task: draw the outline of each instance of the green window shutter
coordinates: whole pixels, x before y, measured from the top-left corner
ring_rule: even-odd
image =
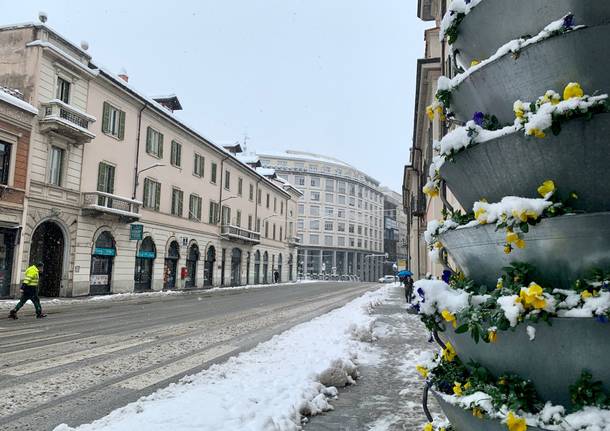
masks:
[[[155,210],[158,211],[159,211],[160,205],[160,200],[161,184],[159,183],[155,183]]]
[[[113,166],[107,166],[108,173],[107,188],[107,193],[114,194],[114,185],[115,167]]]
[[[209,211],[209,223],[212,224],[213,222],[213,204],[214,203],[210,202]]]
[[[110,109],[110,105],[106,102],[104,102],[103,105],[102,127],[102,132],[107,133],[109,132],[109,125]]]
[[[179,144],[177,144],[177,166],[181,166],[181,145]]]
[[[150,185],[148,179],[145,179],[144,183],[143,196],[143,201],[144,207],[145,207],[149,208],[151,203],[150,203],[148,198],[149,186]]]
[[[158,156],[159,158],[163,158],[163,134],[159,133],[158,135],[159,137],[159,151]]]
[[[97,187],[97,191],[104,191],[104,168],[103,170],[104,164],[100,163],[98,167],[98,172]]]
[[[151,153],[152,149],[151,150],[152,134],[152,129],[149,127],[147,127],[146,142],[146,151],[147,153]]]
[[[126,115],[124,111],[119,111],[119,124],[118,135],[118,139],[122,140],[124,139],[125,127],[125,115]]]

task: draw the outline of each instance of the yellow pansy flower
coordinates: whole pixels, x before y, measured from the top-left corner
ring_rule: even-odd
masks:
[[[450,342],[446,342],[445,349],[443,349],[442,354],[443,359],[447,362],[451,362],[456,358],[457,354]]]
[[[526,244],[526,242],[522,239],[517,239],[519,240],[515,241],[515,246],[516,244],[517,248],[521,249],[525,248]]]
[[[517,219],[518,219],[523,222],[527,221],[528,217],[528,216],[525,210],[519,210],[513,209],[512,212],[512,216]]]
[[[429,372],[427,368],[421,365],[416,365],[416,369],[417,371],[423,378],[427,378],[429,373]]]
[[[510,254],[512,251],[512,247],[508,244],[504,246],[504,253],[506,254]]]
[[[481,409],[477,407],[474,407],[472,411],[473,416],[477,417],[478,418],[483,418],[483,413]]]
[[[487,223],[486,222],[486,219],[485,215],[486,213],[486,209],[481,207],[476,210],[474,215],[476,220],[480,223],[483,224]]]
[[[454,382],[453,390],[454,394],[458,396],[462,396],[462,387],[461,383],[457,382]]]
[[[511,411],[508,414],[506,423],[509,431],[526,431],[527,427],[526,420],[517,416]]]
[[[516,118],[521,119],[525,116],[525,108],[523,103],[519,100],[518,100],[514,102],[513,108]]]
[[[589,290],[583,290],[585,291],[581,292],[581,297],[583,300],[594,296],[593,295]]]
[[[437,241],[434,245],[435,248],[438,249],[442,249],[443,247],[442,243],[439,241]]]
[[[427,185],[425,185],[422,190],[424,194],[428,195],[430,198],[435,197],[439,195],[439,191],[436,187]]]
[[[445,120],[445,116],[443,111],[443,107],[440,105],[438,105],[435,110],[435,115],[436,113],[439,117],[441,121],[443,121]]]
[[[494,343],[497,341],[497,331],[493,330],[494,331],[489,331],[488,336],[489,342]]]
[[[502,289],[503,287],[503,279],[501,278],[499,278],[496,285],[496,289]]]
[[[444,309],[441,313],[442,316],[445,320],[446,321],[451,323],[454,328],[458,327],[457,326],[457,321],[455,315],[448,310],[446,309]]]
[[[537,190],[541,197],[546,197],[549,193],[553,193],[556,189],[555,185],[553,180],[545,180],[537,189]]]
[[[470,66],[472,67],[477,65],[480,64],[480,61],[479,61],[475,59],[474,58],[471,62]]]
[[[527,131],[527,135],[536,137],[537,138],[543,138],[546,136],[544,132],[541,129],[537,128],[532,128]]]
[[[426,113],[430,121],[433,121],[434,119],[434,110],[432,106],[433,105],[430,105],[426,107]]]
[[[567,100],[578,97],[582,97],[584,96],[584,92],[581,87],[579,83],[574,82],[570,82],[565,88],[563,94],[563,100]]]
[[[423,431],[433,431],[433,425],[430,423],[426,423],[423,428]]]
[[[506,238],[506,242],[510,244],[513,243],[517,242],[519,239],[519,238],[518,234],[512,231],[508,230],[507,229]]]
[[[464,389],[468,390],[469,389],[473,386],[471,385],[470,381],[469,381],[464,385]]]
[[[543,290],[541,286],[534,282],[531,282],[528,288],[521,288],[519,296],[518,301],[522,303],[524,307],[528,308],[543,309],[546,305],[546,301],[543,295]]]

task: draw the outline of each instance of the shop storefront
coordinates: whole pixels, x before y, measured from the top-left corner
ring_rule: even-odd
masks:
[[[142,240],[142,241],[136,255],[135,266],[134,291],[139,292],[149,291],[152,290],[152,285],[154,261],[156,257],[156,247],[152,238],[149,236]]]
[[[200,257],[199,250],[197,244],[192,244],[189,249],[186,262],[187,274],[185,285],[186,288],[192,288],[196,287],[197,266]]]
[[[0,227],[0,297],[8,297],[10,294],[10,290],[12,282],[11,276],[13,267],[14,254],[18,235],[18,229],[12,228],[6,228]]]
[[[176,280],[178,263],[180,256],[179,249],[179,245],[177,241],[172,241],[169,246],[168,250],[166,254],[164,265],[164,289],[174,289],[176,286]]]
[[[242,253],[239,248],[233,248],[232,252],[231,261],[231,286],[236,286],[241,285],[241,265]]]
[[[213,278],[215,259],[215,250],[214,246],[209,246],[206,256],[206,259],[204,263],[204,286],[213,286]]]
[[[105,231],[100,234],[95,242],[91,258],[90,285],[90,294],[93,295],[107,294],[111,293],[112,270],[114,259],[116,255],[116,250],[115,241],[112,235],[109,231]]]

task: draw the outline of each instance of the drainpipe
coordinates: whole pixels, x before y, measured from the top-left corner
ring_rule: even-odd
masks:
[[[140,142],[141,132],[141,121],[143,112],[146,108],[148,104],[144,104],[140,110],[138,114],[138,124],[137,128],[136,147],[136,156],[134,172],[134,179],[132,199],[135,200],[136,198],[138,182],[139,155]]]

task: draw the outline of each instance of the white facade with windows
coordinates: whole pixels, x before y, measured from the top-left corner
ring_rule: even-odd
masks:
[[[359,170],[340,160],[311,153],[296,151],[287,151],[283,153],[262,153],[258,154],[263,167],[272,168],[302,192],[303,196],[298,203],[297,225],[300,244],[298,263],[299,274],[356,275],[364,280],[373,281],[380,277],[384,254],[383,234],[384,204],[379,182]]]

